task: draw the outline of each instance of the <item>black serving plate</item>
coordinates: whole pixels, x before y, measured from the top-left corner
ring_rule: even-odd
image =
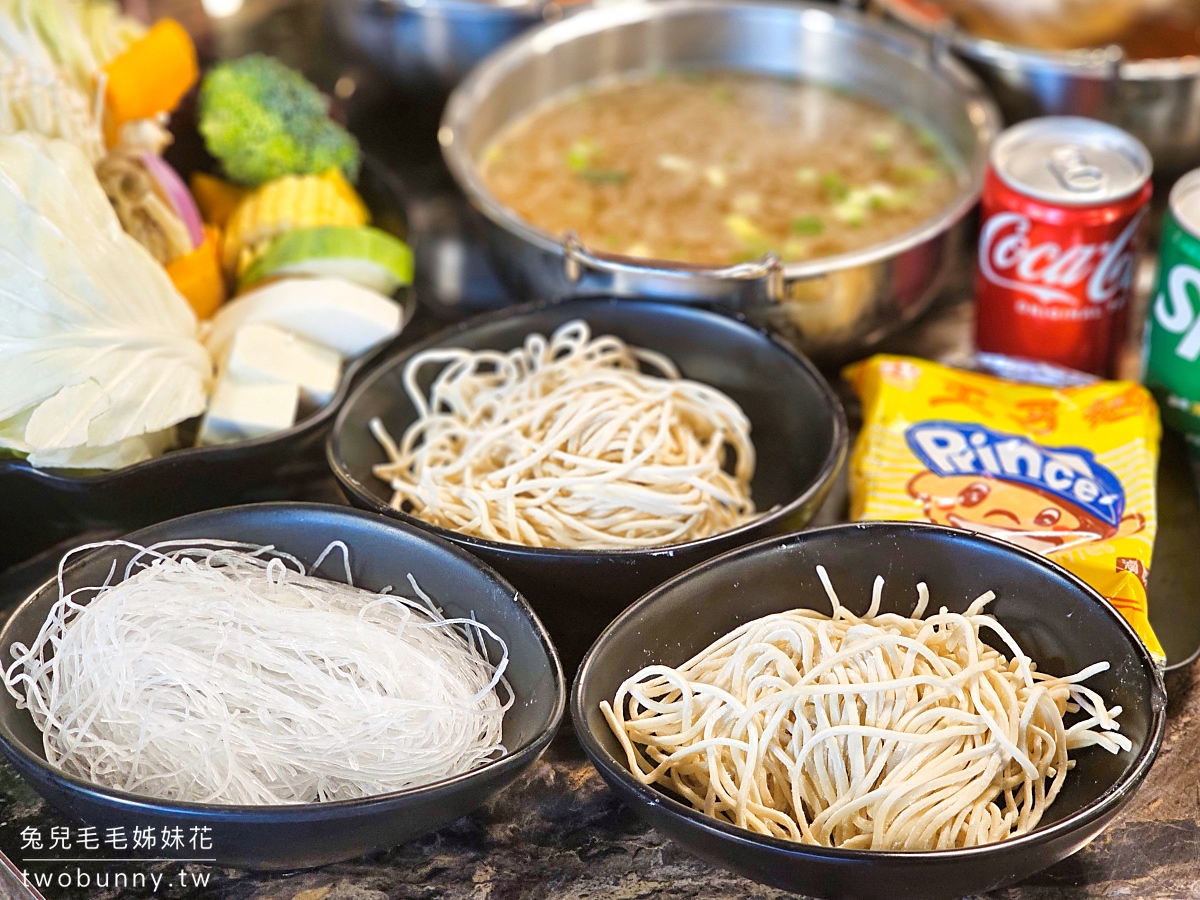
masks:
[[[641,817],[706,860],[775,887],[817,897],[934,900],[985,892],[1019,881],[1081,849],[1110,823],[1146,776],[1162,742],[1165,724],[1165,691],[1150,655],[1125,620],[1091,588],[1062,568],[1037,555],[989,538],[927,524],[875,522],[838,526],[764,540],[699,565],[658,588],[625,611],[597,640],[578,671],[571,696],[572,721],[581,745],[606,781]],[[930,852],[885,852],[821,848],[762,836],[706,817],[664,790],[640,784],[628,771],[625,756],[598,707],[631,675],[650,663],[681,664],[718,637],[755,618],[797,607],[830,610],[815,570],[817,564],[825,566],[842,603],[858,615],[866,611],[875,575],[886,577],[882,612],[911,613],[919,581],[928,583],[932,607],[961,611],[988,589],[998,594],[989,609],[1044,672],[1071,673],[1105,659],[1112,667],[1086,682],[1112,705],[1121,705],[1121,730],[1133,743],[1132,751],[1115,755],[1094,746],[1073,754],[1076,764],[1039,827],[1025,835],[975,848]]]
[[[291,428],[265,437],[219,446],[182,448],[124,468],[100,473],[32,468],[25,460],[0,459],[0,509],[10,524],[0,547],[0,572],[72,535],[93,527],[135,528],[191,512],[260,499],[278,499],[285,486],[310,481],[324,473],[323,445],[334,417],[360,375],[382,352],[377,350],[347,364],[340,386],[329,403]],[[375,225],[403,239],[406,235],[404,196],[398,180],[379,164],[366,157],[358,187],[372,211]],[[395,299],[403,305],[402,327],[410,321],[416,305],[410,288],[402,288]],[[195,429],[182,428],[185,436]]]
[[[385,849],[438,828],[477,808],[534,762],[547,747],[562,716],[566,698],[562,671],[547,633],[524,599],[500,576],[461,549],[410,526],[346,508],[327,505],[275,503],[213,510],[166,522],[129,535],[129,540],[143,545],[176,538],[213,538],[274,545],[310,566],[330,541],[339,540],[348,544],[354,584],[373,590],[406,586],[410,571],[448,616],[476,617],[504,639],[510,655],[506,678],[516,698],[502,725],[506,756],[468,773],[421,787],[359,800],[279,806],[223,806],[155,800],[98,786],[63,774],[46,763],[41,736],[27,711],[19,710],[9,692],[0,690],[0,749],[29,784],[69,819],[78,819],[101,829],[153,826],[155,834],[166,828],[211,827],[212,851],[204,853],[220,865],[266,870],[290,870],[322,865]],[[58,597],[58,584],[51,579],[16,610],[0,634],[0,653],[8,660],[13,642],[31,643]],[[114,558],[126,561],[133,551],[103,548],[72,561],[65,570],[65,589],[103,583]],[[341,557],[334,553],[333,577],[341,580]]]
[[[328,445],[329,462],[344,492],[353,504],[409,523],[456,543],[491,565],[520,588],[549,627],[568,670],[572,670],[592,640],[617,613],[652,587],[705,559],[754,540],[803,528],[821,505],[846,455],[847,429],[841,405],[822,376],[806,359],[742,322],[700,309],[672,304],[603,298],[524,306],[474,319],[388,357],[357,387],[337,418]],[[614,334],[631,344],[663,353],[675,362],[684,376],[720,389],[737,401],[751,420],[758,461],[751,494],[763,514],[736,529],[704,539],[652,549],[622,550],[570,550],[528,547],[465,536],[429,524],[389,507],[390,486],[373,475],[372,467],[387,458],[367,427],[370,420],[379,416],[397,440],[417,415],[401,383],[405,364],[415,354],[432,347],[508,350],[521,345],[530,333],[546,334],[576,317],[588,320],[594,334]],[[437,372],[431,365],[421,375],[426,388]]]

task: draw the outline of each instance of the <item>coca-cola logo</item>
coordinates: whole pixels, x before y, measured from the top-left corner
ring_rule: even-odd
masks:
[[[1145,213],[1144,209],[1138,212],[1114,241],[1095,244],[1077,244],[1064,247],[1050,241],[1034,245],[1030,240],[1031,221],[1027,216],[1012,212],[997,213],[987,220],[982,231],[979,248],[979,266],[984,277],[992,283],[1032,297],[1044,304],[1065,304],[1075,306],[1078,302],[1078,286],[1086,282],[1085,298],[1093,304],[1106,304],[1124,300],[1135,273],[1136,253],[1135,238]]]

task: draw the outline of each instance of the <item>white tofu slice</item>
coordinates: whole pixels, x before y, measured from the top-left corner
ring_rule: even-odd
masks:
[[[262,323],[251,323],[239,328],[234,337],[224,371],[241,383],[278,383],[299,385],[303,402],[316,406],[323,406],[331,400],[338,387],[341,375],[341,357],[334,351],[273,325]]]
[[[345,358],[352,358],[399,333],[401,329],[401,308],[396,302],[378,293],[339,278],[288,278],[252,291],[224,305],[213,318],[204,342],[219,365],[223,364],[235,335],[245,325],[256,323],[271,324],[333,350]]]
[[[300,394],[300,388],[295,383],[245,383],[225,372],[218,379],[207,411],[202,419],[197,440],[198,445],[219,444],[262,437],[290,427],[295,424]]]

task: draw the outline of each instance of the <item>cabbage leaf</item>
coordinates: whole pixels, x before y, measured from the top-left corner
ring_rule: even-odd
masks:
[[[112,468],[141,460],[164,449],[164,435],[178,423],[203,413],[212,377],[212,360],[198,338],[197,318],[160,265],[124,231],[84,154],[75,145],[29,133],[0,137],[0,291],[0,447],[26,455],[33,465],[69,468]]]

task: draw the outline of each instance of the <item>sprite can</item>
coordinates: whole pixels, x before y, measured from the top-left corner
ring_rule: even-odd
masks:
[[[1181,178],[1172,189],[1162,235],[1156,280],[1149,307],[1145,339],[1145,382],[1154,392],[1159,402],[1164,423],[1185,435],[1194,454],[1200,454],[1200,173],[1198,169]]]

